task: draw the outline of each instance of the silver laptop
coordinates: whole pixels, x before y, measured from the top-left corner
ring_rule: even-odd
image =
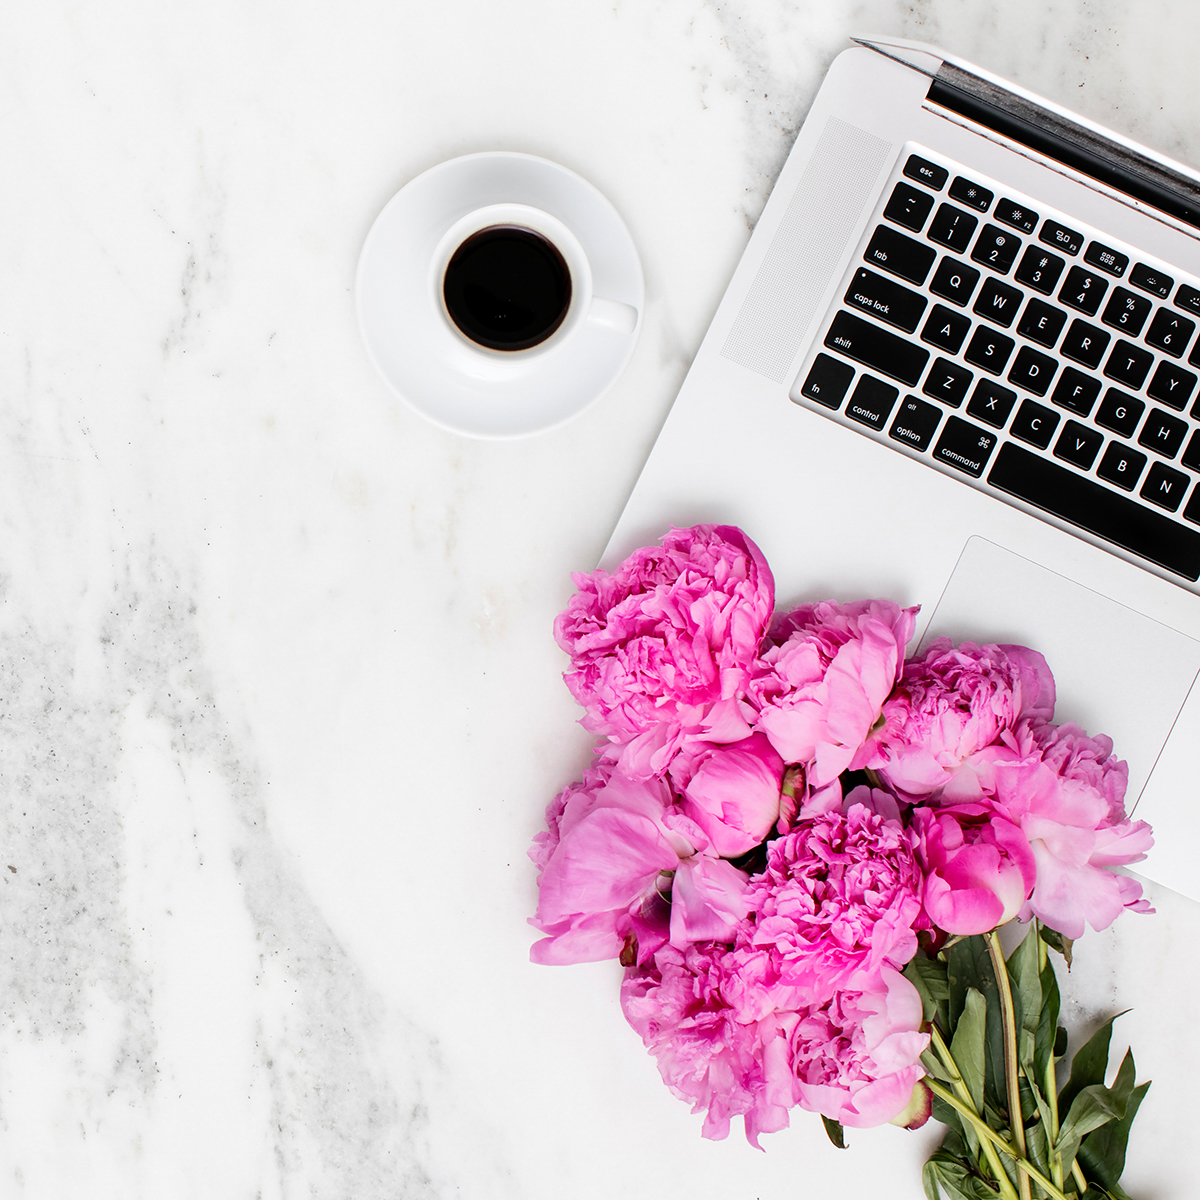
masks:
[[[916,42],[873,40],[843,52],[828,73],[604,556],[607,566],[676,525],[707,521],[738,524],[763,548],[776,575],[778,602],[882,596],[922,606],[918,637],[1024,643],[1046,654],[1058,683],[1057,719],[1110,735],[1131,769],[1127,806],[1156,827],[1157,843],[1145,876],[1200,901],[1200,878],[1189,850],[1200,838],[1200,350],[1200,174],[981,70]]]

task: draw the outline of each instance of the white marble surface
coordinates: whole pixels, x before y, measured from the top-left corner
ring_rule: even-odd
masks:
[[[826,66],[854,31],[932,40],[1192,163],[1200,163],[1200,108],[1194,83],[1200,12],[1185,0],[1020,0],[997,7],[980,0],[656,0],[545,0],[178,5],[15,0],[0,15],[0,1120],[0,1196],[19,1198],[631,1198],[780,1199],[831,1194],[916,1196],[921,1137],[890,1129],[854,1135],[849,1155],[830,1149],[814,1119],[767,1139],[768,1153],[699,1139],[699,1121],[667,1093],[616,1006],[617,967],[535,968],[526,962],[536,885],[524,852],[550,794],[577,773],[588,753],[549,632],[575,569],[591,567],[601,551]],[[609,396],[573,425],[527,442],[472,443],[435,430],[394,401],[372,371],[358,338],[351,295],[357,251],[373,218],[399,186],[438,160],[485,148],[532,151],[576,169],[616,203],[641,250],[647,281],[646,323],[632,363]],[[1080,1029],[1118,1005],[1152,1088],[1135,1135],[1128,1184],[1140,1200],[1191,1195],[1189,1078],[1200,1066],[1195,1024],[1197,906],[1152,888],[1159,912],[1081,944],[1069,1012]]]

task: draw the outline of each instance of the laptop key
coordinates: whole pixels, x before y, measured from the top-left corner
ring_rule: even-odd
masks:
[[[991,330],[983,326],[979,326],[973,335],[964,356],[968,362],[997,375],[1001,374],[1015,346],[1014,340]]]
[[[954,199],[966,205],[985,213],[990,205],[994,196],[993,192],[963,177],[959,176],[955,178],[949,189],[949,195]]]
[[[910,238],[886,226],[880,225],[876,230],[864,255],[864,260],[870,264],[917,285],[923,284],[936,256],[936,251],[931,247]]]
[[[1122,277],[1129,264],[1128,256],[1099,242],[1094,241],[1089,244],[1084,256],[1084,261],[1111,275]]]
[[[1184,510],[1183,515],[1185,519],[1194,523],[1200,524],[1200,485],[1197,488],[1193,489],[1192,496]]]
[[[1186,422],[1159,409],[1154,408],[1147,419],[1138,438],[1139,444],[1168,459],[1173,458],[1182,445],[1189,428]]]
[[[1060,349],[1063,355],[1092,369],[1097,369],[1111,340],[1111,334],[1078,318],[1073,321]]]
[[[911,291],[899,284],[864,268],[858,268],[844,299],[846,304],[870,313],[878,319],[910,333],[915,330],[928,304],[927,298]]]
[[[1072,420],[1068,420],[1054,448],[1054,455],[1085,471],[1090,468],[1103,441],[1103,434],[1089,427]]]
[[[995,225],[986,223],[980,233],[971,254],[973,260],[986,266],[1000,274],[1007,274],[1022,246],[1021,239]]]
[[[848,418],[877,430],[882,430],[898,396],[898,389],[871,376],[863,374],[860,378],[855,390],[846,406],[845,414]]]
[[[1044,223],[1039,234],[1039,240],[1071,256],[1077,256],[1083,244],[1083,235],[1048,218]]]
[[[973,373],[962,366],[947,359],[939,357],[931,367],[922,390],[926,394],[953,408],[960,407],[974,378]]]
[[[1159,364],[1146,390],[1150,397],[1168,405],[1178,411],[1183,411],[1197,383],[1197,376],[1177,366],[1173,363],[1163,360]]]
[[[921,339],[951,354],[956,354],[964,341],[971,325],[970,319],[939,304],[935,305],[921,333]]]
[[[1189,580],[1200,579],[1200,532],[1178,523],[1084,476],[1009,441],[998,452],[987,481],[999,490],[1072,524]]]
[[[1183,454],[1181,461],[1182,465],[1193,471],[1200,472],[1200,430],[1196,430],[1192,436]]]
[[[915,386],[929,358],[928,351],[846,311],[838,311],[824,340],[826,347],[839,352],[874,370],[898,380],[908,386]]]
[[[987,278],[973,306],[973,311],[1006,328],[1012,324],[1024,298],[1023,294],[1019,290],[992,278]]]
[[[944,256],[929,286],[932,293],[963,307],[968,302],[981,273],[976,269],[947,256]]]
[[[1176,306],[1196,314],[1200,314],[1200,290],[1185,284],[1181,284],[1176,294],[1174,302]]]
[[[1109,387],[1095,417],[1096,423],[1124,437],[1132,437],[1146,407],[1144,402],[1117,389]]]
[[[1024,390],[1043,397],[1048,389],[1058,366],[1056,359],[1024,345],[1019,351],[1013,365],[1007,376],[1008,380]]]
[[[1138,262],[1130,272],[1129,281],[1132,285],[1164,300],[1168,297],[1174,285],[1174,279],[1145,264]]]
[[[1190,483],[1189,477],[1182,472],[1173,469],[1160,462],[1154,462],[1139,493],[1145,499],[1169,511],[1173,512],[1177,510]]]
[[[934,458],[974,477],[979,477],[986,466],[997,441],[996,435],[971,424],[955,416],[950,416],[933,453]]]
[[[1099,380],[1068,367],[1063,371],[1055,388],[1052,398],[1053,403],[1059,407],[1065,408],[1083,417],[1088,417],[1102,386]]]
[[[929,227],[926,236],[958,253],[964,253],[978,224],[977,218],[947,203],[941,203]]]
[[[884,217],[913,231],[920,231],[934,204],[934,197],[928,193],[900,181],[895,187],[884,211]]]
[[[1024,400],[1010,429],[1011,435],[1043,450],[1048,447],[1061,418],[1059,414],[1031,400]]]
[[[1022,231],[1027,234],[1033,234],[1039,220],[1039,214],[1028,209],[1005,197],[997,205],[992,215],[998,220]]]
[[[1110,355],[1104,369],[1105,376],[1136,390],[1142,386],[1153,362],[1153,355],[1148,351],[1123,340],[1119,340]]]
[[[1177,358],[1181,357],[1196,327],[1194,322],[1166,308],[1159,308],[1150,324],[1144,339],[1147,344]]]
[[[845,362],[837,360],[826,354],[822,353],[817,355],[801,388],[801,395],[834,410],[838,409],[845,396],[854,375],[854,368]]]
[[[1064,285],[1057,296],[1061,302],[1094,316],[1109,286],[1107,280],[1095,273],[1076,266],[1069,271]]]
[[[1136,295],[1122,287],[1116,287],[1106,306],[1102,318],[1104,323],[1125,332],[1128,336],[1137,337],[1151,311],[1152,303],[1149,299]]]
[[[995,428],[1003,428],[1016,402],[1018,394],[987,379],[981,379],[976,388],[966,410],[967,414]]]
[[[1097,476],[1127,491],[1132,491],[1147,461],[1146,456],[1118,442],[1112,441],[1108,446],[1097,469]]]
[[[1036,298],[1031,298],[1025,309],[1018,327],[1018,332],[1023,336],[1047,348],[1053,347],[1067,320],[1067,314],[1062,311]]]
[[[1031,244],[1025,251],[1015,274],[1017,282],[1024,284],[1044,294],[1049,294],[1054,288],[1065,266],[1066,261]]]
[[[948,179],[948,170],[914,154],[909,157],[903,170],[906,176],[930,187],[935,191],[940,191]]]
[[[941,418],[941,411],[934,405],[910,395],[905,398],[889,432],[889,437],[897,441],[923,451],[927,449],[932,442],[933,435]]]

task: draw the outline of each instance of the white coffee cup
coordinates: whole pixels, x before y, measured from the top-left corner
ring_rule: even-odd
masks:
[[[593,326],[627,336],[637,327],[638,311],[630,305],[594,295],[592,270],[586,254],[578,239],[562,221],[540,209],[526,204],[502,203],[478,208],[454,222],[438,242],[429,263],[428,290],[430,301],[443,327],[458,345],[459,353],[475,357],[480,367],[496,367],[504,360],[526,360],[560,353],[584,326]],[[552,333],[538,344],[522,349],[497,349],[482,345],[463,332],[451,317],[445,298],[446,270],[458,249],[475,234],[496,227],[531,231],[547,240],[561,255],[570,277],[570,299],[566,313]]]

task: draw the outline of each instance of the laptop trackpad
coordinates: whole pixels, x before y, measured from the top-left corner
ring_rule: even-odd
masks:
[[[1173,760],[1194,758],[1194,752],[1174,753],[1197,745],[1200,732],[1200,687],[1181,714],[1200,667],[1200,642],[978,536],[969,539],[922,639],[922,647],[943,634],[960,641],[1024,644],[1041,652],[1049,662],[1057,686],[1056,723],[1075,722],[1090,733],[1105,733],[1113,739],[1115,752],[1128,761],[1130,774],[1126,806],[1154,825],[1157,847],[1144,865],[1147,876],[1198,899],[1193,865],[1181,860],[1176,871],[1170,846],[1193,847],[1200,843],[1200,814],[1194,768],[1184,778],[1174,779]],[[1163,747],[1177,720],[1179,725],[1166,752]],[[1154,769],[1153,784],[1145,786]]]

